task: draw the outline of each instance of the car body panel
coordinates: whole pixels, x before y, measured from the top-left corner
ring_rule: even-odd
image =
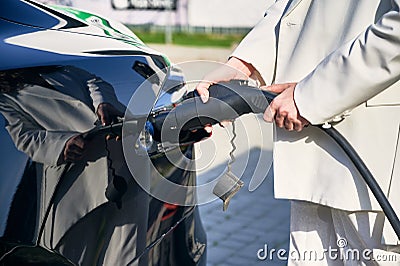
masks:
[[[2,29],[0,33],[3,41],[0,47],[2,51],[10,51],[1,55],[2,63],[0,69],[6,69],[39,65],[47,65],[72,60],[71,54],[76,60],[76,56],[86,57],[111,54],[126,55],[138,55],[143,54],[162,57],[168,66],[170,62],[166,56],[148,47],[132,32],[122,24],[85,11],[74,9],[70,7],[54,6],[50,7],[30,0],[22,1],[6,0],[0,3],[0,25]]]
[[[69,65],[82,69],[100,77],[112,85],[120,102],[126,106],[137,89],[147,82],[145,77],[132,68],[136,61],[150,66],[162,78],[176,82],[183,82],[182,73],[163,69],[171,64],[166,56],[145,46],[134,34],[130,34],[124,26],[88,12],[75,10],[65,7],[50,7],[32,1],[2,0],[0,4],[0,70],[57,65]],[[5,265],[19,265],[39,263],[41,265],[66,265],[72,263],[51,246],[36,245],[40,225],[38,200],[40,196],[37,188],[40,181],[38,177],[40,166],[23,153],[17,150],[5,128],[6,121],[0,114],[0,135],[2,146],[0,165],[1,176],[0,185],[0,262],[9,262]],[[187,265],[204,265],[206,253],[206,238],[196,206],[176,206],[163,202],[148,195],[148,205],[146,209],[147,224],[141,229],[146,236],[142,247],[131,261],[132,265]],[[165,151],[152,151],[151,162],[162,175],[183,185],[193,185],[196,181],[196,173],[176,167],[165,158]],[[153,102],[149,109],[158,110],[173,107],[174,102],[184,95],[182,86],[177,88],[179,97],[171,98],[171,92],[166,92],[164,87],[157,86],[150,93],[148,101]],[[166,151],[171,153],[180,151],[188,158],[194,157],[193,144]],[[148,108],[144,108],[144,114],[148,114]],[[168,168],[168,174],[162,172]]]

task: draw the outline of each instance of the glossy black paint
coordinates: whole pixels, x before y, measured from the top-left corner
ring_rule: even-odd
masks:
[[[12,45],[6,41],[8,37],[34,32],[41,28],[50,28],[59,22],[55,20],[57,12],[50,16],[27,2],[16,0],[1,0],[0,5],[0,46],[5,56],[0,61],[0,70],[15,68],[49,65],[57,63],[59,65],[72,65],[86,70],[101,77],[113,86],[120,102],[127,105],[133,93],[146,80],[131,67],[137,62],[154,67],[164,67],[168,62],[158,54],[150,54],[135,48],[122,54],[116,51],[107,55],[97,55],[93,50],[91,56],[62,54],[19,46]],[[39,175],[41,166],[16,149],[5,129],[5,119],[0,115],[0,142],[2,147],[0,154],[0,265],[72,265],[68,258],[61,255],[50,247],[36,245],[40,225],[38,188],[40,180]],[[144,209],[148,218],[146,228],[140,228],[146,236],[145,248],[138,253],[132,264],[149,265],[206,265],[206,237],[196,206],[178,206],[162,202],[148,195],[148,206]],[[194,158],[193,145],[186,145],[182,147],[175,147],[167,151],[149,150],[152,162],[158,172],[174,182],[184,185],[194,185],[196,181],[196,172],[180,169],[171,164],[165,156],[165,152],[181,152],[188,158]],[[158,96],[161,100],[154,104],[153,110],[171,108],[172,104],[168,100],[168,94],[161,89],[152,95],[154,102]],[[106,49],[99,49],[99,54]]]

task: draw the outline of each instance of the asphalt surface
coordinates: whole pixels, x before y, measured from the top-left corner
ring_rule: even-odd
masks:
[[[269,170],[272,160],[272,153],[273,143],[271,126],[263,121],[260,116],[248,115],[238,119],[235,123],[235,137],[231,124],[224,127],[214,126],[212,137],[195,145],[197,171],[198,171],[198,184],[206,184],[221,177],[227,171],[229,162],[231,162],[231,171],[245,183],[239,192],[233,197],[227,210],[223,213],[222,206],[222,201],[218,199],[205,200],[199,195],[201,219],[207,234],[208,245],[207,258],[207,266],[228,265],[285,265],[286,261],[276,255],[279,249],[288,250],[289,235],[290,205],[289,201],[273,199],[273,171]],[[188,47],[169,45],[153,45],[151,47],[167,55],[174,64],[182,64],[182,62],[208,60],[224,63],[233,49]],[[183,63],[185,75],[199,77],[189,72],[195,71],[192,66],[188,67]],[[250,183],[252,188],[259,186],[253,191],[249,190]],[[229,156],[234,148],[233,159]],[[233,144],[231,141],[234,136]]]

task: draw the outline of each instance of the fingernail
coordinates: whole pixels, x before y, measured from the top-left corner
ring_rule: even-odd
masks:
[[[206,103],[208,99],[208,96],[204,94],[200,95],[200,96],[203,103]]]

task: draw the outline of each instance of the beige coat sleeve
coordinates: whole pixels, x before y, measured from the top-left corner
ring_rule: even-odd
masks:
[[[46,130],[39,125],[26,113],[10,100],[4,96],[0,96],[0,111],[6,120],[6,128],[14,143],[17,149],[25,153],[35,161],[48,165],[56,166],[68,139],[77,134],[79,132],[55,131],[50,131]]]
[[[295,92],[295,100],[301,115],[307,119],[313,124],[319,124],[325,122],[347,110],[355,107],[378,94],[400,79],[400,27],[399,0],[393,2],[393,8],[381,17],[376,23],[371,25],[363,32],[354,39],[340,47],[328,56],[307,76],[297,85]]]
[[[118,101],[115,91],[111,84],[105,81],[101,78],[82,69],[76,67],[70,66],[66,66],[68,67],[64,67],[64,71],[68,72],[67,74],[72,77],[77,81],[82,82],[82,88],[86,88],[89,90],[92,101],[93,107],[96,113],[99,104],[104,103],[109,103],[122,112],[125,111],[125,107]]]

